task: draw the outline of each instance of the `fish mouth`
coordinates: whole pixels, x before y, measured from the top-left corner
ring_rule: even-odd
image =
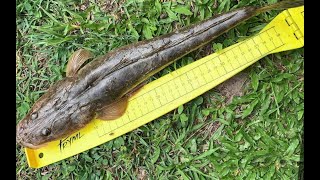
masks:
[[[39,148],[47,146],[48,143],[44,143],[39,145],[33,145],[33,144],[21,141],[17,143],[24,147],[31,149],[39,149]]]
[[[49,143],[44,143],[36,145],[33,144],[29,142],[26,142],[26,139],[29,139],[22,135],[23,133],[23,127],[22,129],[21,124],[20,122],[17,126],[16,133],[16,143],[26,148],[33,149],[38,149],[47,145]]]

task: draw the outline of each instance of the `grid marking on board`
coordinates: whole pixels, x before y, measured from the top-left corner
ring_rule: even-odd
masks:
[[[119,128],[128,124],[166,105],[171,103],[180,98],[182,98],[192,91],[198,89],[207,84],[219,79],[227,74],[240,68],[248,64],[255,62],[257,58],[267,55],[271,52],[278,48],[282,47],[284,44],[280,36],[276,36],[272,37],[269,33],[278,35],[274,26],[266,30],[251,38],[240,43],[227,51],[220,54],[212,58],[205,61],[198,66],[193,68],[186,72],[181,74],[175,78],[158,85],[158,86],[153,89],[146,92],[130,100],[131,101],[137,101],[149,112],[141,113],[138,115],[134,112],[136,108],[128,110],[127,116],[123,116],[114,121],[118,121],[117,127],[112,127],[108,125],[108,127],[100,126],[95,126],[99,136],[101,137],[114,131]],[[227,71],[225,67],[227,61],[228,64],[233,59],[228,58],[227,54],[223,55],[225,56],[224,62],[218,57],[224,53],[231,52],[235,55],[232,57],[242,56],[247,62],[243,64],[237,60],[237,67],[232,67],[236,64],[234,62],[231,66],[233,70]],[[257,47],[259,54],[253,54],[253,48],[248,45],[250,40],[252,45],[258,45],[253,39],[255,38],[260,38],[262,41],[264,46],[267,50],[264,54],[260,50],[260,43]],[[210,78],[209,80],[205,79],[205,83],[200,83],[198,79],[203,77],[199,77],[199,73],[193,73],[201,71],[200,66],[203,65],[206,67],[210,76],[206,76],[206,78]],[[166,94],[171,91],[177,91],[176,96],[177,97],[173,97],[173,93],[170,94],[171,96],[170,100],[168,100]],[[236,47],[240,50],[241,54],[237,54],[233,51]],[[264,44],[270,44],[271,42],[274,46],[270,49]],[[219,67],[224,69],[225,73],[221,74],[218,69]],[[176,85],[178,84],[182,86],[173,86],[169,83]],[[216,62],[220,62],[220,66],[215,64]],[[276,41],[281,42],[276,44],[273,42]],[[219,75],[216,77],[214,77],[214,73]],[[196,81],[198,86],[194,86]],[[162,91],[158,90],[162,87]],[[144,106],[148,103],[148,107]],[[151,104],[153,108],[149,108]],[[109,124],[115,124],[113,123],[106,123]],[[103,132],[99,129],[102,128]],[[245,49],[246,51],[242,51]]]

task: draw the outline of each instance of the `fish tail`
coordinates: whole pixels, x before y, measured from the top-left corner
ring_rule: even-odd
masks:
[[[265,11],[274,10],[279,10],[292,8],[304,5],[304,0],[285,0],[269,5],[267,5],[257,9],[258,13],[267,12]]]

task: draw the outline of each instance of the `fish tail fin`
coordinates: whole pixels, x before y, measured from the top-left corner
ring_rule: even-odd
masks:
[[[257,10],[259,13],[264,12],[271,10],[279,10],[292,8],[304,5],[304,0],[285,0],[269,5],[267,5],[257,9]]]

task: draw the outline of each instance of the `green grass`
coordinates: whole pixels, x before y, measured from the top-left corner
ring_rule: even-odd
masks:
[[[230,104],[225,103],[226,98],[214,89],[171,112],[129,133],[83,153],[39,169],[28,168],[22,146],[16,146],[16,167],[17,179],[137,179],[290,179],[298,179],[303,172],[303,143],[304,99],[304,48],[270,55],[245,70],[249,75],[249,82],[245,88],[243,96],[234,98]],[[135,0],[101,1],[79,1],[35,0],[25,1],[17,0],[16,61],[16,112],[17,122],[21,120],[35,101],[41,96],[50,85],[65,76],[65,66],[71,53],[80,48],[90,49],[96,56],[104,54],[113,49],[140,40],[147,39],[171,32],[174,29],[208,18],[217,13],[248,5],[262,5],[275,2],[277,0],[241,0],[240,2],[232,0],[181,0],[160,2]],[[153,80],[167,73],[207,55],[209,51],[226,47],[258,32],[280,12],[273,11],[258,15],[220,37],[208,46],[190,54],[153,76]]]

